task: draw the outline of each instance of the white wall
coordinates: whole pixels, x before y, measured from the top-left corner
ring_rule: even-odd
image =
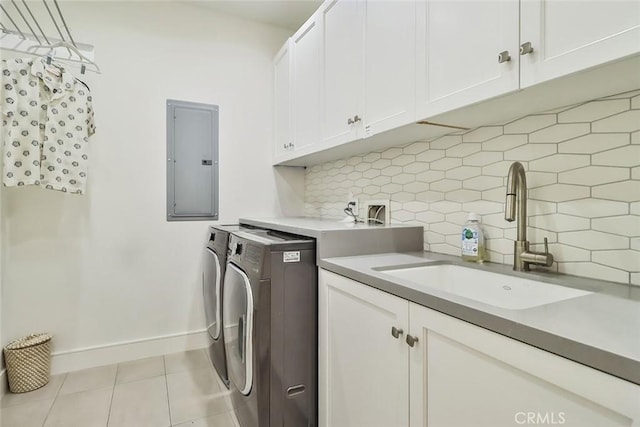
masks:
[[[94,44],[102,75],[83,76],[93,92],[97,131],[91,142],[88,195],[76,196],[33,188],[4,188],[5,224],[10,231],[5,251],[2,311],[2,339],[6,341],[30,332],[45,330],[55,334],[53,351],[57,353],[204,330],[204,318],[201,297],[201,258],[208,222],[165,222],[165,128],[165,102],[167,98],[220,105],[220,220],[228,224],[241,216],[267,216],[302,213],[303,172],[298,169],[275,170],[270,166],[272,131],[272,58],[288,35],[288,31],[227,16],[194,5],[159,2],[64,2],[63,9],[77,41]],[[181,341],[179,346],[203,346],[203,332]],[[91,363],[86,360],[59,366],[57,370],[72,369]],[[116,357],[126,359],[126,351]]]

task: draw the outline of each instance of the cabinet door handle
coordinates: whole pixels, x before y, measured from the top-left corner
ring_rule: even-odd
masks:
[[[351,118],[348,118],[347,123],[349,125],[353,124],[354,123],[356,122]]]
[[[403,334],[403,330],[394,326],[391,329],[391,334],[395,339],[399,338],[399,336]]]
[[[406,342],[410,347],[414,347],[415,343],[419,342],[418,341],[418,337],[409,335],[407,335],[406,338]]]
[[[509,51],[503,51],[498,54],[498,63],[501,63],[508,62],[511,60],[511,56],[509,55]]]
[[[531,54],[534,50],[532,46],[531,42],[526,42],[520,45],[520,52],[519,50],[520,55],[524,55]]]
[[[353,124],[354,123],[358,122],[362,120],[358,115],[355,115],[353,120]]]

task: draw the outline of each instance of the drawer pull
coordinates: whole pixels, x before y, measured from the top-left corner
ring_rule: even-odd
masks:
[[[508,51],[503,51],[498,54],[498,63],[501,63],[508,62],[511,60],[511,56],[510,56]]]
[[[414,347],[415,343],[419,342],[418,341],[418,337],[409,335],[407,335],[406,338],[406,342],[410,347]]]
[[[398,338],[403,334],[403,330],[395,327],[394,325],[391,329],[391,335],[395,338],[397,339]]]

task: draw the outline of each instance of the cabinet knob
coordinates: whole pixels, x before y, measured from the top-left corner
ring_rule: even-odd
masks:
[[[534,50],[532,46],[531,42],[526,42],[520,45],[520,52],[519,50],[520,55],[524,55],[531,54]]]
[[[351,118],[348,118],[347,123],[349,125],[353,124],[354,123],[356,122]]]
[[[354,123],[358,122],[362,120],[358,115],[355,115],[353,120],[353,124]]]
[[[403,330],[395,327],[395,326],[391,328],[391,334],[395,339],[399,338],[399,336],[403,334]]]
[[[406,342],[410,347],[414,347],[415,343],[419,342],[418,341],[418,337],[409,335],[407,335],[406,338]]]
[[[509,51],[503,51],[498,54],[498,63],[501,63],[508,62],[511,60],[511,56],[509,55]]]

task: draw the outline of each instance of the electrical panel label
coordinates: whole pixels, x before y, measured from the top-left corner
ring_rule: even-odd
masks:
[[[286,263],[296,262],[300,262],[300,251],[290,251],[288,252],[283,252],[283,262]]]

